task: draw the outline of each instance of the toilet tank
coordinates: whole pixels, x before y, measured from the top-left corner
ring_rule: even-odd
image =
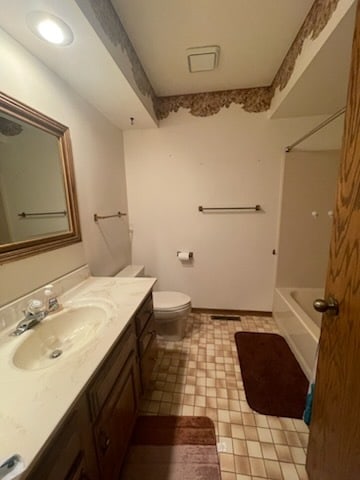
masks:
[[[128,265],[123,269],[116,274],[115,273],[115,277],[143,277],[145,272],[144,273],[145,267],[142,265]]]

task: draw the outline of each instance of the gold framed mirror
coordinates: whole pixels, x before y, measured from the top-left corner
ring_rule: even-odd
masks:
[[[0,264],[61,247],[81,241],[81,236],[69,128],[30,107],[0,92]]]

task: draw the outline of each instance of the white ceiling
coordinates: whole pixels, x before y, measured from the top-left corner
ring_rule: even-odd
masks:
[[[189,0],[112,0],[114,5],[157,94],[161,96],[166,95],[271,85],[272,80],[314,0],[221,0]],[[0,0],[0,10],[7,13],[0,16],[0,26],[61,77],[114,124],[123,129],[129,128],[129,117],[135,117],[136,121],[134,128],[153,128],[155,123],[74,0],[63,1],[49,0]],[[298,116],[332,113],[345,104],[353,19],[349,13],[273,115],[277,117]],[[63,18],[71,27],[75,36],[75,42],[68,47],[55,47],[35,37],[25,24],[26,13],[35,10],[44,10]],[[186,48],[215,44],[221,47],[219,68],[211,72],[189,73],[187,67]]]
[[[209,91],[253,87],[270,85],[282,61],[304,20],[314,0],[221,0],[191,0],[187,2],[180,0],[111,0],[130,38],[157,95],[161,96]],[[189,73],[187,66],[186,48],[208,45],[220,45],[220,59],[218,68],[211,72]]]
[[[109,119],[114,124],[123,129],[129,128],[130,122],[130,117],[135,117],[137,128],[147,128],[154,127],[155,123],[140,101],[100,40],[74,1],[42,0],[0,0],[0,11],[7,14],[0,14],[0,27],[8,33],[62,78]],[[71,28],[74,33],[74,43],[66,47],[59,47],[49,44],[35,36],[26,25],[26,13],[37,10],[46,11],[62,18]]]

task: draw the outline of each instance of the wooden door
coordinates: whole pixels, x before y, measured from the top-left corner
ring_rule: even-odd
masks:
[[[335,318],[325,313],[323,317],[313,411],[308,449],[307,468],[310,480],[360,480],[360,474],[360,9],[358,5],[352,54],[352,63],[348,93],[342,156],[339,174],[334,224],[330,248],[330,256],[326,288],[326,297],[331,295],[339,301],[339,314]]]

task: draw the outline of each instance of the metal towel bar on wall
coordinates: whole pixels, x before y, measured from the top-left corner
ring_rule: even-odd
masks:
[[[24,212],[18,213],[18,216],[24,218],[30,217],[33,216],[42,216],[61,215],[65,216],[67,215],[67,211],[52,211],[48,212],[38,212],[28,213]]]
[[[235,211],[240,210],[240,211],[244,210],[249,211],[258,211],[262,210],[260,205],[254,205],[256,206],[238,207],[207,207],[199,206],[198,209],[200,212],[209,211]]]
[[[117,217],[120,218],[127,215],[126,213],[123,213],[119,211],[115,214],[103,216],[101,216],[95,213],[94,216],[94,221],[96,222],[100,219],[105,219]]]

